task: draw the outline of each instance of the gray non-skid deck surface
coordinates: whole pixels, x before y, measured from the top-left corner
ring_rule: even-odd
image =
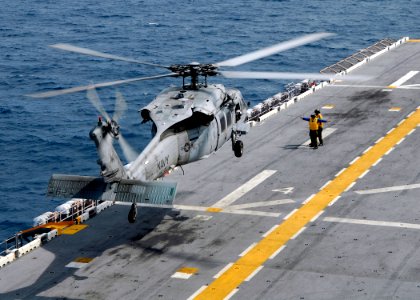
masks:
[[[201,287],[212,282],[216,274],[251,245],[260,241],[263,235],[310,196],[317,193],[322,186],[420,105],[419,89],[395,89],[384,92],[382,88],[350,87],[337,85],[366,85],[386,87],[412,70],[420,70],[420,43],[407,43],[377,58],[352,73],[373,75],[369,81],[355,83],[341,82],[321,90],[252,128],[250,134],[243,137],[245,152],[242,158],[235,158],[229,144],[208,159],[184,167],[185,175],[179,170],[166,179],[179,181],[176,205],[210,207],[264,170],[277,171],[238,199],[232,205],[287,199],[294,200],[284,204],[246,208],[247,210],[282,214],[278,217],[247,214],[215,213],[192,210],[179,210],[140,208],[137,224],[127,224],[128,206],[114,206],[87,222],[88,227],[74,235],[62,236],[0,270],[0,299],[56,299],[187,299]],[[414,189],[372,194],[360,194],[356,191],[420,183],[419,166],[420,132],[418,128],[375,166],[336,202],[295,239],[288,241],[286,248],[273,259],[265,261],[263,267],[249,282],[242,282],[233,299],[420,299],[420,230],[386,226],[329,222],[327,217],[420,224],[419,189]],[[331,120],[326,126],[337,129],[325,139],[325,145],[316,150],[299,146],[308,140],[307,123],[299,119],[328,104],[335,107],[331,109],[321,109],[325,119]],[[188,279],[171,278],[173,274],[182,267],[197,268],[197,272]],[[80,270],[64,267],[79,257],[95,258]],[[420,84],[420,73],[403,84]],[[401,111],[388,111],[392,107],[400,107]]]

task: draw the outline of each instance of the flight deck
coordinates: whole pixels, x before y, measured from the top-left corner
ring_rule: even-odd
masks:
[[[243,136],[244,155],[237,159],[228,144],[211,157],[179,168],[163,180],[179,182],[174,208],[161,208],[144,205],[138,209],[137,223],[127,223],[128,205],[114,205],[77,227],[0,269],[0,299],[324,299],[418,299],[420,294],[420,208],[419,204],[420,167],[420,40],[407,39],[401,45],[373,58],[351,71],[352,75],[365,75],[367,80],[347,81],[345,75],[266,119],[256,122],[247,135]],[[308,146],[308,123],[301,119],[310,115],[318,108],[328,122],[324,129],[324,145],[314,149]]]

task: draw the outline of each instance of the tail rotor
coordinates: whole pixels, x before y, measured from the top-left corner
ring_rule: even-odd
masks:
[[[93,86],[92,88],[87,90],[87,98],[100,114],[105,118],[107,122],[110,122],[111,120],[108,114],[104,108],[98,94],[97,93],[95,88]]]
[[[121,118],[127,109],[127,104],[122,94],[118,91],[116,91],[115,102],[115,106],[114,113],[111,119],[109,115],[104,108],[95,88],[87,89],[87,97],[92,104],[101,115],[105,118],[107,123],[114,138],[118,140],[120,146],[125,158],[128,162],[132,162],[137,158],[138,154],[130,145],[120,132],[120,128],[118,123]]]

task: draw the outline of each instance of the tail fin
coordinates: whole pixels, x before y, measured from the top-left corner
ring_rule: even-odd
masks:
[[[176,191],[177,183],[173,182],[145,182],[137,180],[121,179],[120,181],[111,183],[106,182],[104,178],[100,178],[87,176],[78,176],[72,175],[54,174],[50,179],[48,187],[47,196],[52,197],[79,198],[127,202],[146,203],[161,205],[171,205],[176,195]]]
[[[97,148],[99,158],[98,163],[101,168],[101,174],[106,182],[115,182],[123,178],[127,178],[126,172],[120,159],[113,146],[113,139],[118,137],[119,133],[119,125],[113,120],[103,123],[101,119],[99,119],[98,124],[95,128],[91,130],[90,134],[90,138],[94,141]]]

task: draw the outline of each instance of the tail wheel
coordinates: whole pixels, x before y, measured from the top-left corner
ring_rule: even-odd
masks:
[[[236,157],[241,157],[243,154],[243,142],[239,140],[237,140],[234,145],[234,153]]]

